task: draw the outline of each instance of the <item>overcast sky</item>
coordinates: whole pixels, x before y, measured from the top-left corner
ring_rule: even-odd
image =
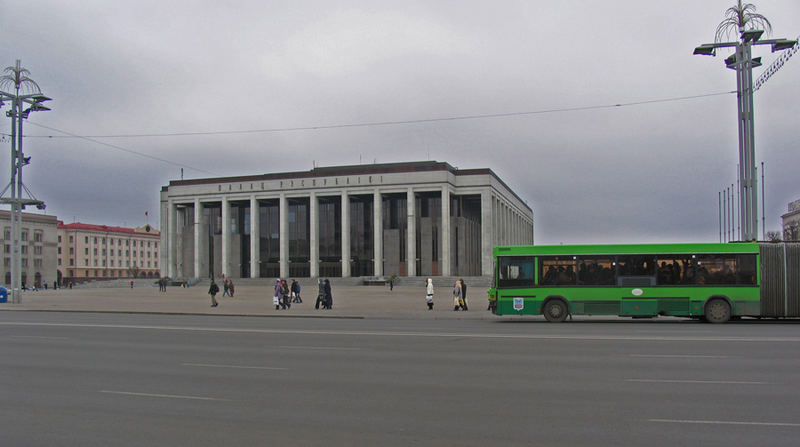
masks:
[[[436,160],[461,168],[491,168],[535,210],[535,243],[718,241],[718,192],[735,182],[738,153],[735,94],[617,107],[414,124],[211,135],[112,138],[107,136],[279,129],[592,107],[729,92],[736,89],[735,72],[724,68],[725,51],[716,57],[692,56],[693,47],[713,41],[715,29],[734,0],[612,1],[298,1],[80,1],[2,2],[0,69],[20,59],[51,101],[52,111],[35,113],[25,123],[24,153],[33,157],[23,176],[28,189],[47,204],[46,212],[68,222],[132,226],[159,223],[159,190],[171,180],[197,178],[308,170],[317,166]],[[800,199],[800,55],[795,55],[755,94],[756,160],[766,164],[766,229],[778,230],[789,201]],[[754,3],[773,24],[773,38],[800,36],[800,1],[764,0]],[[765,45],[753,51],[767,66],[778,57]],[[9,173],[8,155],[0,157],[0,173]],[[1,119],[0,133],[10,132],[10,119]],[[92,139],[65,138],[62,131]]]

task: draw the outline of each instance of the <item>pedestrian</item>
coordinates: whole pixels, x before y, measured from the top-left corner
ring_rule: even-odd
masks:
[[[280,278],[278,278],[275,285],[274,289],[273,304],[275,305],[275,309],[278,310],[281,308],[281,282]]]
[[[283,301],[283,305],[285,309],[289,309],[291,307],[290,294],[289,288],[285,280],[281,280],[281,296]]]
[[[211,297],[211,307],[217,307],[218,303],[215,298],[215,295],[219,292],[219,288],[217,284],[215,283],[213,279],[212,279],[208,293]]]
[[[325,306],[325,283],[323,278],[319,278],[318,281],[318,296],[315,305],[315,309],[319,309],[321,303],[323,306],[323,310]]]
[[[132,279],[130,282],[130,288],[133,289],[134,287],[134,282]]]
[[[394,277],[392,277],[388,280],[390,291],[390,292],[393,291],[394,281]]]
[[[300,285],[296,280],[292,280],[291,289],[290,289],[292,296],[292,302],[295,303],[302,303],[302,300],[300,296]]]
[[[325,299],[325,309],[332,309],[333,301],[332,293],[329,279],[326,278],[325,281],[324,289]]]
[[[232,298],[234,297],[234,285],[232,280],[228,280],[228,287],[231,299]]]
[[[462,296],[459,281],[456,281],[453,288],[453,293],[454,311],[458,311],[460,309]]]
[[[464,311],[468,311],[467,294],[467,286],[463,279],[459,279],[460,286],[461,290],[462,308]]]
[[[434,290],[433,283],[431,278],[427,278],[426,283],[426,301],[428,308],[428,310],[433,310],[434,303],[433,300]]]
[[[227,279],[225,279],[223,283],[223,297],[226,296],[230,296],[229,289],[229,283]]]

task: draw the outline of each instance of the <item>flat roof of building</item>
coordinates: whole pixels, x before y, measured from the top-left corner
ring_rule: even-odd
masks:
[[[488,175],[493,177],[514,195],[521,202],[530,209],[526,202],[519,197],[512,189],[489,168],[465,169],[459,169],[446,162],[430,161],[416,161],[414,162],[384,163],[340,166],[316,167],[308,171],[298,171],[227,177],[207,178],[183,180],[171,180],[168,186],[163,186],[162,191],[166,191],[169,186],[186,186],[238,182],[278,180],[354,175],[366,175],[419,172],[446,171],[456,176],[471,175]]]

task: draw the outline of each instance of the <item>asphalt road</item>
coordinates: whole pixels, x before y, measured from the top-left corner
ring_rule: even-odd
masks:
[[[2,312],[0,318],[0,437],[7,446],[145,446],[300,445],[304,446],[409,445],[675,446],[794,445],[800,435],[800,323],[755,322],[714,325],[678,320],[635,321],[619,319],[550,324],[537,320],[330,319],[21,312]]]

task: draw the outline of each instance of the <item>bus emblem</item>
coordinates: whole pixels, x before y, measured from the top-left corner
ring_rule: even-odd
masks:
[[[524,306],[524,299],[522,298],[514,298],[513,301],[513,308],[515,311],[519,311],[523,310]]]

